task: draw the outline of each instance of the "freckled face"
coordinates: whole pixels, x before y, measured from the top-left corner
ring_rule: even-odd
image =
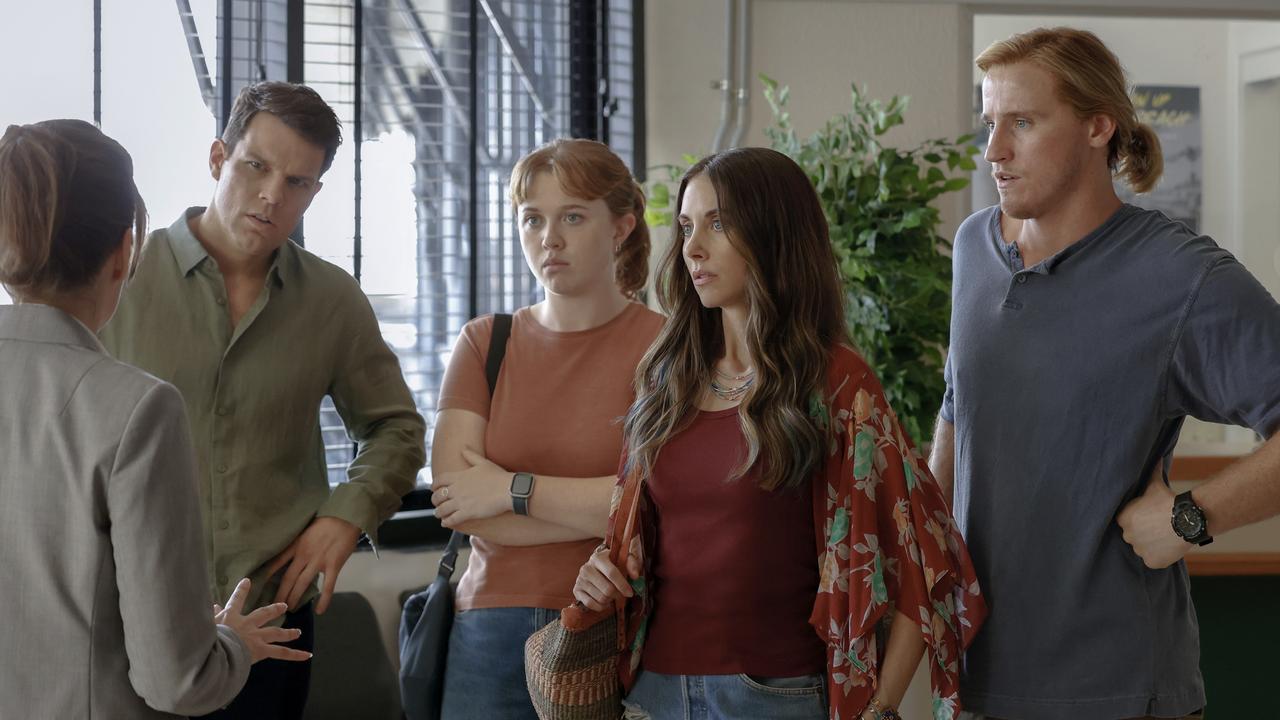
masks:
[[[522,248],[529,268],[548,293],[566,296],[594,295],[615,288],[615,248],[630,231],[625,219],[614,217],[603,199],[587,200],[568,195],[551,172],[540,172],[532,179],[527,196],[517,209]]]

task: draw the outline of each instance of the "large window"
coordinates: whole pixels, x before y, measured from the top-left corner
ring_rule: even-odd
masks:
[[[149,2],[127,6],[83,0],[48,0],[23,5],[21,22],[0,23],[0,61],[8,69],[0,75],[0,121],[4,126],[58,118],[76,118],[96,123],[129,150],[134,162],[134,177],[147,204],[150,226],[168,226],[187,206],[207,203],[213,187],[207,164],[209,145],[217,133],[210,98],[205,98],[192,61],[204,62],[203,53],[188,43],[207,37],[213,50],[216,0],[185,0],[175,3]],[[8,295],[0,291],[0,304],[9,302]],[[211,93],[210,77],[202,78]]]
[[[236,0],[221,4],[218,28],[232,28],[231,44],[220,34],[219,45],[230,50],[233,83],[277,74],[312,85],[333,105],[344,125],[345,141],[305,222],[300,237],[309,250],[348,270],[361,281],[380,321],[384,337],[397,353],[419,408],[428,421],[434,416],[441,379],[462,324],[475,315],[510,310],[540,300],[540,291],[524,263],[506,193],[510,168],[521,155],[556,136],[587,136],[612,142],[633,167],[641,165],[637,141],[633,2],[558,0]],[[322,422],[332,482],[342,481],[352,449],[336,411],[326,402]]]
[[[246,83],[263,79],[304,81],[323,95],[343,121],[345,142],[295,237],[311,251],[348,271],[361,281],[425,419],[434,418],[440,381],[458,332],[471,316],[509,310],[540,300],[540,291],[524,264],[506,191],[510,168],[521,155],[555,136],[591,137],[610,142],[635,170],[644,167],[636,59],[639,0],[185,0],[126,4],[86,0],[48,0],[25,7],[23,22],[0,23],[0,61],[24,71],[0,73],[0,118],[5,125],[62,116],[94,120],[130,150],[153,227],[170,225],[187,206],[206,204],[213,188],[207,165],[209,144],[223,126],[230,102]],[[325,402],[322,419],[332,483],[343,481],[353,448],[331,403]]]
[[[83,12],[87,5],[81,0],[49,0],[22,8],[24,22],[0,22],[0,57],[6,69],[0,73],[0,134],[11,124],[23,124],[59,117],[94,120],[94,51],[93,12]],[[32,26],[58,29],[57,39],[29,31]],[[11,302],[6,292],[0,290],[0,306]]]

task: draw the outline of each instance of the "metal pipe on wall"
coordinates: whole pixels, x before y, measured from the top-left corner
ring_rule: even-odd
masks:
[[[750,96],[751,80],[750,76],[751,36],[751,0],[739,0],[736,28],[737,28],[737,42],[736,87],[734,91],[736,95],[736,115],[734,131],[726,149],[741,146],[750,122]]]
[[[722,90],[721,118],[712,143],[711,152],[715,153],[725,149],[725,143],[729,136],[732,119],[735,114],[734,103],[734,89],[736,52],[736,20],[739,1],[735,0],[726,0],[725,43],[725,60],[723,77],[713,83],[711,87]]]

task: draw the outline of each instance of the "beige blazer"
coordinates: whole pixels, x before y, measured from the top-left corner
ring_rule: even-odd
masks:
[[[174,387],[108,357],[92,332],[64,312],[44,305],[0,306],[0,720],[143,719],[205,714],[226,705],[242,688],[251,664],[247,650],[232,630],[213,624],[192,450],[182,399]]]

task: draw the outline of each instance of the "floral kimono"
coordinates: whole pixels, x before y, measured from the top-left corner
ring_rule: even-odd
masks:
[[[987,615],[970,558],[937,484],[887,402],[878,379],[857,353],[840,345],[832,354],[825,396],[813,398],[810,414],[832,430],[829,459],[813,484],[815,521],[820,578],[810,622],[827,646],[829,720],[854,720],[867,705],[875,688],[882,649],[877,647],[876,629],[881,620],[891,619],[894,608],[920,623],[931,671],[934,720],[951,720],[958,715],[959,659]],[[651,601],[642,580],[636,581],[637,596],[627,605],[627,648],[618,666],[624,688],[631,688],[638,672]],[[641,530],[648,552],[655,530],[651,507],[641,504]]]

